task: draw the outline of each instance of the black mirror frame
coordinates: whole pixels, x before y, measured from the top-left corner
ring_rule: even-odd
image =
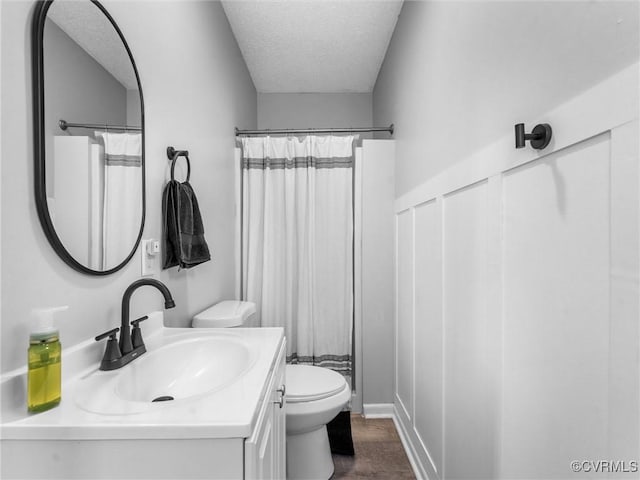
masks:
[[[33,123],[35,199],[36,207],[41,225],[48,240],[56,253],[67,265],[84,274],[100,276],[112,274],[123,268],[132,258],[136,251],[141,240],[144,228],[146,211],[145,176],[145,126],[143,93],[137,68],[129,47],[121,31],[115,21],[103,6],[97,0],[90,0],[105,16],[113,26],[122,42],[131,62],[136,78],[140,97],[142,148],[141,164],[142,168],[142,206],[140,230],[135,243],[129,255],[118,265],[108,270],[93,270],[78,262],[65,248],[57,234],[49,213],[46,192],[45,143],[44,134],[44,89],[43,40],[44,28],[47,12],[54,0],[39,0],[36,5],[33,17],[31,37],[32,61]]]

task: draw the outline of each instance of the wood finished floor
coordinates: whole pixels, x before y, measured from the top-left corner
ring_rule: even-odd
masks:
[[[351,417],[352,436],[354,444],[355,456],[333,455],[335,470],[332,480],[372,479],[399,480],[412,479],[416,478],[411,467],[392,419],[365,419],[360,415],[354,413]]]

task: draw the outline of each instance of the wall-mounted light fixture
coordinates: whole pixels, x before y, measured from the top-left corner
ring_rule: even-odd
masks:
[[[515,148],[521,148],[525,147],[525,142],[530,141],[532,147],[536,149],[544,149],[550,142],[552,135],[552,127],[548,124],[537,124],[529,135],[525,133],[525,127],[523,123],[515,124]]]

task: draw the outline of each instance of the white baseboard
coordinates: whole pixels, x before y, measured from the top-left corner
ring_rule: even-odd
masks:
[[[429,480],[429,478],[416,455],[415,451],[408,435],[401,421],[395,406],[392,403],[393,412],[392,416],[396,430],[399,436],[405,452],[415,475],[418,480]]]
[[[392,403],[384,404],[363,404],[363,414],[365,418],[394,418],[394,406]]]

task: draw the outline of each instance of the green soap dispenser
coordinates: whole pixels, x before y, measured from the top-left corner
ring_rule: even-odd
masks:
[[[54,313],[66,310],[68,306],[48,308],[33,310],[33,324],[30,336],[30,345],[28,351],[27,400],[29,412],[41,412],[57,406],[61,399],[61,345],[59,339],[59,331],[54,325]]]

